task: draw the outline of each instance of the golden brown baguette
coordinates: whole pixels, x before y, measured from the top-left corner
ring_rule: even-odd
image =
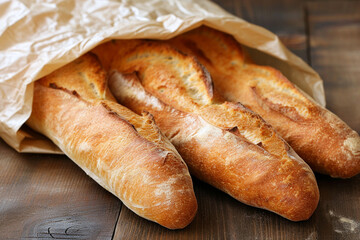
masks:
[[[117,45],[117,51],[110,67],[111,73],[109,80],[110,89],[122,104],[137,112],[145,110],[152,113],[159,127],[175,146],[188,165],[191,172],[200,179],[226,192],[238,200],[247,204],[272,211],[288,219],[296,221],[308,219],[312,214],[318,204],[319,196],[316,180],[309,166],[298,157],[294,151],[278,136],[274,130],[257,115],[240,105],[227,102],[217,102],[214,98],[211,80],[205,69],[192,57],[185,56],[165,44],[137,40],[133,48],[129,48],[129,41],[119,41],[115,43],[107,43]],[[102,45],[101,54],[100,59],[110,55]],[[113,52],[115,48],[108,48]]]
[[[310,166],[315,171],[335,177],[346,178],[352,177],[360,172],[360,138],[358,134],[332,113],[316,103],[301,92],[277,70],[271,67],[255,65],[245,58],[240,45],[233,37],[215,30],[205,27],[201,27],[170,40],[171,45],[188,54],[196,56],[199,60],[211,73],[215,88],[227,101],[239,101],[260,115],[276,129],[279,133]]]
[[[95,56],[87,54],[35,83],[34,97],[32,114],[27,124],[34,129],[49,137],[57,146],[99,184],[119,198],[124,204],[138,215],[172,229],[183,228],[191,222],[197,212],[197,204],[193,189],[192,181],[185,163],[172,145],[160,132],[155,124],[151,115],[146,113],[140,116],[111,100],[115,98],[107,91],[106,75]]]

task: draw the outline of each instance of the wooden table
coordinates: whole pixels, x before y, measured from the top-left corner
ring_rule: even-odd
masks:
[[[333,179],[327,176],[317,175],[321,197],[319,205],[313,216],[307,221],[297,223],[291,222],[267,211],[247,206],[206,184],[194,179],[194,185],[199,205],[199,211],[194,221],[184,230],[171,231],[137,216],[129,210],[115,197],[95,183],[70,160],[64,156],[32,154],[19,154],[13,150],[0,139],[0,239],[225,239],[360,239],[360,176],[345,180]],[[215,1],[229,11],[249,21],[263,26],[276,33],[290,49],[310,64],[323,78],[326,91],[327,107],[338,115],[354,129],[360,133],[360,1],[321,1],[281,0],[274,1],[262,0],[232,0],[222,1]]]

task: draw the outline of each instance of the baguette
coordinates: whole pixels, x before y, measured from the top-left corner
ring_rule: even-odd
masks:
[[[169,40],[170,44],[185,53],[196,56],[199,60],[211,73],[215,88],[227,101],[239,101],[247,107],[259,114],[269,123],[273,126],[276,130],[312,168],[316,172],[327,174],[333,177],[346,178],[352,177],[360,172],[360,138],[358,134],[331,112],[316,103],[300,91],[276,69],[251,63],[251,60],[245,58],[240,45],[233,37],[215,30],[205,27],[201,27]]]
[[[99,59],[106,59],[110,62],[108,66],[110,70],[109,87],[119,102],[136,112],[147,111],[152,113],[160,129],[172,142],[189,166],[190,172],[200,179],[222,190],[243,203],[272,211],[290,220],[297,221],[308,219],[314,211],[318,203],[319,193],[316,181],[312,171],[278,135],[275,131],[258,116],[241,105],[228,102],[222,102],[214,96],[211,79],[206,70],[192,57],[187,57],[164,43],[136,40],[111,42],[93,50],[99,54]]]
[[[178,153],[168,140],[161,134],[150,114],[146,113],[140,116],[113,101],[114,99],[107,88],[106,75],[95,56],[87,54],[36,82],[35,87],[32,113],[27,123],[32,128],[50,138],[59,148],[91,177],[103,187],[115,195],[130,209],[138,215],[172,229],[178,229],[187,226],[195,216],[197,209],[197,204],[193,189],[192,181],[186,165]]]

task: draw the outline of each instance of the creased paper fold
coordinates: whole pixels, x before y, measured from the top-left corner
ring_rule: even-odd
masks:
[[[240,43],[247,47],[249,53],[257,63],[271,65],[282,71],[288,78],[322,105],[326,105],[322,82],[318,74],[299,58],[287,50],[282,44],[277,36],[265,29],[247,22],[228,13],[210,1],[202,0],[170,0],[98,1],[88,1],[60,0],[54,1],[10,0],[0,2],[0,136],[11,146],[19,152],[62,153],[49,140],[35,133],[26,127],[22,127],[30,115],[32,102],[33,88],[32,82],[46,75],[80,56],[100,44],[111,39],[127,39],[138,38],[167,39],[197,27],[203,24],[233,35]]]

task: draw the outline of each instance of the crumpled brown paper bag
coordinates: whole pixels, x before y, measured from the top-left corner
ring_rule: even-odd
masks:
[[[276,35],[258,26],[249,23],[228,13],[210,1],[202,0],[167,0],[131,0],[115,1],[105,0],[99,1],[91,0],[85,1],[63,0],[44,1],[22,0],[10,0],[0,2],[0,94],[1,98],[0,107],[0,136],[11,146],[19,152],[62,153],[57,147],[44,137],[23,126],[30,115],[31,111],[33,91],[33,82],[80,56],[100,44],[111,39],[125,39],[140,38],[167,39],[204,24],[208,26],[231,34],[242,44],[247,47],[249,53],[258,64],[266,64],[276,67],[303,90],[324,106],[325,100],[322,82],[318,74],[299,58],[284,47]]]

